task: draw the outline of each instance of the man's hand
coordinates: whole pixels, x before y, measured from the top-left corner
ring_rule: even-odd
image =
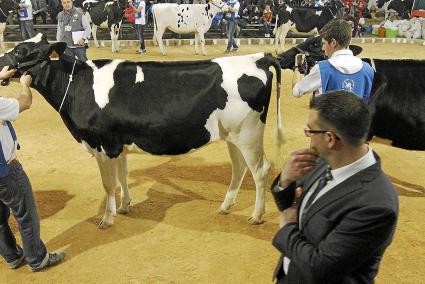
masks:
[[[84,46],[85,42],[84,39],[80,39],[79,44],[80,46]]]
[[[9,66],[5,66],[0,72],[0,80],[3,80],[9,78],[14,75],[14,73],[17,71],[14,69],[8,70],[9,68]]]
[[[281,213],[280,224],[280,228],[281,228],[287,224],[290,223],[297,223],[297,206],[295,202],[294,202],[292,206],[286,209]],[[296,190],[295,196],[295,200],[297,200],[301,197],[303,190],[300,186]]]
[[[32,77],[25,72],[20,78],[20,82],[22,86],[30,87],[30,86],[32,82]]]
[[[281,187],[286,188],[291,183],[301,178],[312,170],[316,166],[316,162],[317,154],[315,150],[310,148],[305,148],[307,149],[302,149],[292,152],[290,156],[289,160],[285,166],[281,174],[279,183]]]

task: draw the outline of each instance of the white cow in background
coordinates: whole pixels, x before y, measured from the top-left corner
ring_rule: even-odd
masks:
[[[158,42],[159,47],[163,55],[166,55],[162,39],[164,33],[167,28],[173,32],[181,34],[195,32],[195,53],[199,54],[198,45],[198,41],[200,41],[203,55],[206,55],[205,42],[204,34],[208,31],[216,14],[223,11],[227,11],[228,6],[220,0],[211,0],[206,4],[183,4],[179,5],[174,3],[154,4],[153,8],[154,30],[153,40]]]

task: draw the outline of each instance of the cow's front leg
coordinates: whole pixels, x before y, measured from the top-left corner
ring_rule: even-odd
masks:
[[[99,153],[96,157],[100,171],[104,189],[106,193],[106,206],[104,215],[101,221],[98,226],[102,229],[106,228],[110,226],[114,223],[113,217],[116,213],[115,190],[119,186],[118,179],[118,168],[119,166],[118,159],[111,159],[103,154]]]
[[[195,46],[195,54],[199,54],[199,48],[198,46],[199,36],[198,32],[195,32],[195,40],[194,38],[195,44],[194,42]]]
[[[97,39],[97,26],[93,24],[92,26],[92,30],[93,40],[96,48],[99,48],[99,43]]]
[[[121,214],[126,214],[130,212],[130,207],[131,199],[128,188],[128,177],[127,162],[127,158],[125,154],[121,154],[118,161],[119,165],[118,170],[118,179],[121,185],[121,204],[117,212]]]
[[[0,46],[4,51],[5,47],[4,38],[4,34],[6,23],[0,23]]]
[[[202,49],[202,53],[205,57],[207,54],[205,46],[205,43],[204,32],[202,31],[199,32],[199,36],[200,44]]]

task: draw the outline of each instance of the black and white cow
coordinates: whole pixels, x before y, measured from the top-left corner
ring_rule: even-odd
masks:
[[[412,0],[377,0],[377,6],[379,10],[384,10],[385,12],[385,17],[386,19],[390,10],[395,10],[393,11],[397,12],[398,16],[403,19],[410,19],[410,15],[414,1]]]
[[[162,53],[164,56],[166,54],[162,39],[165,30],[168,29],[178,34],[191,33],[195,32],[195,53],[199,54],[198,45],[198,41],[200,42],[203,55],[206,55],[205,42],[204,34],[208,31],[211,26],[213,19],[217,13],[227,10],[227,5],[221,0],[209,0],[208,4],[188,4],[162,3],[153,5],[154,33],[153,40],[157,42]]]
[[[0,47],[5,50],[4,37],[4,33],[6,25],[7,19],[10,13],[14,11],[18,8],[19,8],[18,4],[12,0],[1,0],[0,3]]]
[[[277,54],[279,50],[280,45],[280,51],[284,51],[285,40],[288,33],[291,28],[295,27],[298,32],[310,32],[317,28],[317,32],[331,20],[336,17],[338,11],[343,5],[340,0],[332,0],[330,5],[318,8],[298,7],[292,7],[285,4],[281,5],[278,11],[276,18],[275,27],[273,32],[275,35],[275,50]]]
[[[127,183],[127,153],[144,151],[156,155],[174,155],[183,154],[215,141],[223,140],[227,142],[232,163],[232,180],[220,209],[225,214],[234,202],[247,168],[252,172],[256,186],[255,208],[248,222],[255,224],[261,223],[265,208],[265,195],[266,181],[270,165],[263,150],[263,136],[272,87],[273,73],[268,70],[272,65],[277,71],[277,95],[279,96],[281,68],[278,61],[269,54],[260,53],[242,56],[226,57],[202,61],[178,62],[130,62],[122,60],[95,60],[84,63],[62,54],[66,46],[62,43],[49,44],[45,38],[36,37],[33,42],[21,43],[0,58],[0,66],[27,66],[19,71],[27,70],[33,74],[32,87],[38,90],[59,114],[74,138],[96,157],[107,197],[106,211],[99,226],[106,227],[113,224],[113,216],[116,212],[115,190],[121,187],[121,205],[117,213],[127,213],[130,208],[130,196]],[[49,55],[54,50],[61,56],[60,60],[50,60]],[[278,138],[282,138],[279,108],[278,110]],[[73,79],[70,84],[67,79],[71,75]]]
[[[422,80],[418,80],[418,74],[425,74],[425,60],[414,60],[398,59],[400,60],[362,58],[367,62],[375,69],[375,73],[369,105],[373,115],[371,129],[369,134],[369,138],[375,136],[390,140],[393,146],[409,150],[425,150],[425,84]],[[298,68],[301,73],[308,72],[312,62],[318,61],[324,59],[323,54],[318,53],[318,46],[322,44],[321,37],[314,37],[303,43],[301,48],[292,48],[277,57],[283,69],[291,69],[295,68],[295,57],[297,54],[304,53],[309,63],[304,64],[309,68]]]
[[[111,1],[97,0],[85,0],[82,4],[83,10],[90,23],[91,23],[93,39],[96,47],[100,47],[97,38],[97,28],[107,28],[110,32],[111,38],[112,52],[118,52],[120,48],[118,39],[122,22],[124,16],[124,12],[123,12],[127,5],[127,0],[115,0]]]

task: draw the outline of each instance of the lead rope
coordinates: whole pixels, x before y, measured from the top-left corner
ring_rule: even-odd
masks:
[[[69,88],[70,85],[73,80],[73,76],[74,70],[76,63],[77,60],[75,60],[73,66],[71,74],[69,76],[69,81],[66,89],[65,94],[63,98],[59,109],[59,114],[61,111],[61,109],[66,98]]]

